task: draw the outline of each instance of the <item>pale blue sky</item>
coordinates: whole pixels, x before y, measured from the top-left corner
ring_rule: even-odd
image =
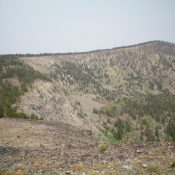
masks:
[[[67,52],[84,51],[99,49],[103,49],[132,44],[153,40],[163,40],[173,42],[175,42],[175,0],[0,0],[0,54],[19,53]]]

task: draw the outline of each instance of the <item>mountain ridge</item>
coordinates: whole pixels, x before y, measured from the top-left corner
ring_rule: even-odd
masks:
[[[166,44],[174,45],[175,43],[167,41],[159,40],[153,40],[151,41],[142,42],[140,43],[127,45],[115,47],[104,49],[97,49],[88,51],[72,52],[62,52],[58,53],[60,52],[52,53],[43,53],[45,52],[36,54],[29,53],[23,54],[18,53],[16,54],[1,54],[1,56],[41,56],[48,55],[46,56],[61,55],[67,55],[82,54],[91,53],[98,52],[109,51],[118,49],[129,48],[133,47],[140,46],[147,44],[159,43]]]

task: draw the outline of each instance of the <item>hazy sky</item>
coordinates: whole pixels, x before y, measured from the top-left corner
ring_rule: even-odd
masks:
[[[84,51],[128,45],[153,40],[163,40],[173,42],[175,42],[175,0],[0,0],[0,54],[15,53],[32,53],[55,52],[63,52]]]

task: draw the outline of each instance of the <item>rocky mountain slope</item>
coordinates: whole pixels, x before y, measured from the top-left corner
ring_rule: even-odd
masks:
[[[0,56],[0,117],[5,119],[0,120],[1,140],[0,144],[2,154],[0,167],[8,167],[15,168],[17,164],[12,165],[14,160],[19,159],[19,163],[28,172],[31,162],[35,154],[41,159],[49,159],[46,167],[44,173],[51,171],[49,168],[53,162],[61,164],[53,173],[60,172],[64,173],[68,169],[75,169],[69,167],[73,166],[84,171],[77,171],[81,174],[87,169],[93,169],[94,160],[99,159],[99,169],[102,168],[104,172],[110,164],[114,170],[112,173],[107,170],[107,173],[120,174],[130,171],[133,173],[149,173],[149,169],[158,173],[174,172],[169,166],[174,159],[174,146],[169,146],[175,139],[175,44],[159,41],[154,41],[132,46],[80,53],[56,54],[24,55],[10,55]],[[103,153],[99,153],[99,145],[107,144],[108,151]],[[39,162],[36,172],[44,169]],[[164,171],[157,166],[161,163],[165,164]],[[18,156],[26,151],[29,153],[24,156]],[[11,159],[13,152],[16,156],[15,159]],[[145,156],[150,150],[151,154],[146,157]],[[139,150],[143,146],[143,150],[139,154]],[[32,122],[22,120],[27,119],[32,120]],[[4,127],[10,130],[6,133]],[[120,147],[112,144],[122,144]],[[70,159],[65,159],[65,153]],[[31,173],[35,172],[33,165],[31,165],[33,167]],[[21,118],[11,120],[7,118]],[[159,157],[155,160],[156,153]],[[25,156],[27,161],[22,161]],[[136,165],[132,164],[135,159]],[[17,127],[21,125],[21,130]],[[166,156],[169,156],[166,162]],[[149,159],[151,162],[148,166]]]
[[[108,135],[114,135],[119,130],[113,125],[120,119],[128,119],[132,129],[131,134],[135,131],[136,136],[135,141],[140,140],[143,134],[143,139],[148,140],[162,139],[164,140],[168,139],[165,131],[169,125],[170,130],[175,127],[174,120],[175,114],[174,108],[175,102],[174,98],[175,92],[175,45],[170,43],[156,41],[123,48],[116,48],[109,50],[96,51],[85,53],[77,53],[56,55],[20,57],[22,61],[41,73],[47,75],[51,80],[50,82],[44,81],[35,81],[31,90],[21,97],[18,107],[26,113],[33,113],[47,120],[65,121],[67,123],[82,127],[86,126],[92,130],[104,131]],[[161,138],[156,138],[155,132],[160,132],[156,134]],[[171,132],[170,137],[175,137]],[[124,138],[126,141],[125,134],[124,133]]]
[[[172,165],[175,157],[175,147],[169,143],[151,142],[136,144],[105,144],[96,140],[90,136],[85,136],[81,130],[73,126],[59,122],[32,121],[9,119],[2,118],[4,119],[0,119],[0,127],[1,131],[0,138],[0,174],[7,175],[45,174],[46,175],[50,174],[61,175],[67,174],[86,175],[94,175],[109,174],[114,175],[137,174],[168,174],[173,175],[175,171]]]

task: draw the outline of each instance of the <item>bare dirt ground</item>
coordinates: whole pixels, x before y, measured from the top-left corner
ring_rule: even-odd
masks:
[[[87,134],[82,130],[70,125],[59,122],[33,121],[20,120],[4,118],[5,119],[0,119],[0,175],[19,174],[84,174],[140,174],[175,174],[175,169],[171,168],[171,164],[175,158],[175,147],[169,143],[152,143],[130,144],[120,144],[116,145],[108,144],[106,146],[107,150],[102,153],[99,150],[100,143],[91,136]]]

